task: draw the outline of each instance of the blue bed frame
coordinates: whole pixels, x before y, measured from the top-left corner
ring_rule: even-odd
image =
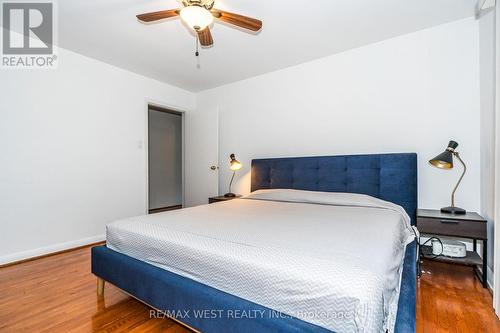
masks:
[[[111,250],[104,246],[92,248],[92,272],[98,277],[116,286],[154,308],[163,311],[188,326],[202,332],[274,333],[309,332],[313,333],[330,332],[329,330],[277,312],[246,300],[210,287]],[[279,188],[300,189],[317,191],[344,192],[368,194],[401,205],[408,213],[415,225],[417,202],[417,154],[407,154],[388,154],[262,159],[252,160],[252,173],[251,190]],[[408,245],[405,258],[395,332],[402,333],[413,333],[416,329],[416,241]]]

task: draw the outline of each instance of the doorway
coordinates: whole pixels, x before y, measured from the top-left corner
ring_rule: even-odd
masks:
[[[182,208],[183,200],[183,113],[152,105],[148,105],[148,210],[150,214]]]

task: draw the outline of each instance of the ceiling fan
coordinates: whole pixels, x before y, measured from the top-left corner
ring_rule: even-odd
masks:
[[[213,8],[215,0],[182,0],[182,8],[166,10],[137,15],[138,20],[147,23],[174,17],[180,16],[185,23],[196,32],[201,45],[207,47],[213,45],[213,40],[209,25],[213,24],[214,19],[242,28],[253,31],[259,31],[262,27],[262,21],[241,15],[228,12]]]

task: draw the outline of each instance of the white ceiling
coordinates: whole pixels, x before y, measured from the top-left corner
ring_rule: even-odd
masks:
[[[378,41],[473,15],[476,0],[308,0],[215,0],[217,8],[261,19],[264,23],[262,31],[255,36],[216,22],[212,29],[215,46],[201,51],[200,69],[194,56],[195,38],[178,18],[154,24],[146,25],[137,21],[135,14],[180,7],[176,0],[58,0],[59,22],[59,45],[65,48],[167,83],[192,91],[200,91],[294,65]]]

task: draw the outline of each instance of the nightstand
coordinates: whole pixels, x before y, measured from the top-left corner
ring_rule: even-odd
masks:
[[[487,288],[487,221],[477,213],[470,212],[463,215],[455,215],[442,213],[438,210],[419,209],[417,212],[417,227],[421,234],[452,237],[470,239],[473,241],[473,251],[467,251],[466,258],[455,258],[444,256],[440,256],[433,258],[424,257],[427,259],[450,263],[472,266],[476,274],[482,283],[483,287]],[[432,255],[432,246],[423,246],[421,249],[422,254]],[[482,258],[476,253],[478,240],[482,241]],[[482,273],[479,272],[478,267],[482,267]]]
[[[210,204],[218,202],[228,201],[234,199],[242,197],[240,196],[242,195],[238,195],[235,197],[226,197],[222,196],[210,197],[208,201],[209,201],[209,205]]]

